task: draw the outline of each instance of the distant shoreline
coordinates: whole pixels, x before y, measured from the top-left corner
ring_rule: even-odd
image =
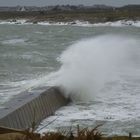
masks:
[[[135,21],[140,21],[140,5],[130,5],[122,7],[116,8],[118,7],[112,7],[101,5],[93,6],[89,7],[85,6],[69,6],[71,5],[62,6],[56,5],[58,6],[44,7],[0,7],[0,20],[13,20],[11,21],[20,20],[26,19],[27,21],[35,24],[39,22],[43,22],[46,21],[51,23],[56,22],[61,22],[66,23],[70,22],[74,24],[76,20],[84,22],[86,21],[90,23],[90,24],[103,23],[110,22],[114,22],[122,20],[130,21],[128,20]]]

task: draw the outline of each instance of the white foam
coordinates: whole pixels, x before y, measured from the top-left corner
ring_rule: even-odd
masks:
[[[57,26],[71,25],[74,26],[89,27],[99,27],[97,26],[101,27],[100,26],[104,27],[105,26],[118,27],[131,26],[136,27],[140,27],[140,21],[136,20],[138,21],[128,20],[120,20],[113,22],[96,23],[92,24],[90,22],[86,21],[74,20],[76,21],[68,22],[56,22],[44,21],[36,23],[39,25],[50,26],[50,25]],[[18,20],[9,20],[11,21],[7,20],[3,21],[1,19],[0,24],[8,24],[15,25],[13,24],[22,25],[28,25],[32,24],[33,26],[33,22],[26,22],[29,20],[25,19],[22,19]]]
[[[69,22],[46,22],[48,21],[44,22],[38,22],[39,25],[46,25],[50,26],[51,25],[57,25],[57,26],[61,25],[59,26],[64,25],[70,25],[74,26],[89,27],[99,27],[97,26],[101,27],[100,26],[104,27],[104,26],[119,27],[132,26],[136,27],[140,27],[140,21],[126,20],[121,20],[113,22],[98,23],[92,24],[87,21],[83,21],[75,20],[77,21]]]
[[[14,45],[17,44],[26,44],[27,39],[17,38],[15,39],[11,39],[2,41],[2,44]]]
[[[59,26],[64,25],[69,25],[71,23],[67,22],[49,22],[45,21],[43,22],[39,22],[36,24],[41,25],[48,25],[46,26],[53,25],[58,25],[56,26],[61,25]]]
[[[5,24],[16,25],[14,24],[19,25],[32,24],[31,22],[27,22],[27,20],[25,19],[18,19],[14,20],[10,19],[12,20],[0,20],[0,24]]]
[[[98,23],[92,25],[95,26],[106,26],[119,27],[129,26],[140,27],[140,21],[135,21],[129,20],[127,21],[123,20],[119,20],[121,21],[112,22]]]
[[[40,87],[42,86],[46,86],[46,81],[48,80],[46,75],[48,74],[46,73],[47,74],[38,77],[33,79],[18,81],[12,82],[8,81],[10,82],[6,82],[2,84],[0,82],[0,86],[1,86],[3,87],[0,90],[0,97],[2,97],[2,102],[0,99],[0,103],[6,102],[7,101],[13,97],[13,96],[21,93],[25,91],[30,91],[34,88]],[[3,88],[5,85],[6,89],[4,88]]]

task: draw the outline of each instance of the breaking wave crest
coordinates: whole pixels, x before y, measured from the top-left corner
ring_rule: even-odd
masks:
[[[62,64],[60,69],[56,72],[52,73],[49,75],[49,79],[51,79],[48,84],[60,86],[64,91],[65,89],[66,96],[70,96],[75,100],[93,100],[95,95],[99,94],[105,87],[106,84],[115,80],[119,79],[119,78],[121,74],[119,73],[127,73],[133,69],[136,62],[139,63],[140,58],[139,57],[139,49],[138,44],[140,43],[136,38],[134,39],[130,37],[126,37],[118,35],[102,35],[104,36],[100,36],[88,39],[84,39],[79,41],[72,45],[66,50],[62,53],[62,54],[58,59],[58,61]]]

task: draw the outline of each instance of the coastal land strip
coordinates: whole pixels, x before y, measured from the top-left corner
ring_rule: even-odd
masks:
[[[99,23],[112,22],[120,20],[127,20],[140,21],[140,5],[130,5],[121,7],[117,7],[101,6],[102,5],[88,7],[86,6],[71,6],[69,5],[65,6],[61,6],[57,5],[59,6],[52,6],[51,8],[37,7],[33,9],[32,7],[25,7],[19,10],[19,8],[17,9],[16,6],[14,10],[9,7],[9,8],[2,10],[2,7],[0,7],[0,20],[7,20],[14,21],[20,19],[24,19],[28,20],[25,22],[31,22],[35,24],[36,24],[39,22],[47,21],[50,22],[72,22],[72,24],[75,24],[75,22],[73,22],[77,20],[82,21],[88,21],[88,22],[93,24],[95,23]]]

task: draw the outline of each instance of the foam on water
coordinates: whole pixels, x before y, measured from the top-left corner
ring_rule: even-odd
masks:
[[[113,22],[96,23],[94,23],[92,24],[87,21],[83,21],[75,20],[77,21],[69,22],[46,22],[48,21],[42,22],[38,22],[39,25],[49,25],[47,26],[52,25],[57,25],[57,26],[61,25],[59,26],[64,25],[70,25],[75,26],[90,27],[106,26],[117,27],[123,27],[127,26],[140,27],[140,21],[126,20],[121,20]]]
[[[69,23],[67,22],[50,22],[44,21],[46,22],[38,22],[38,25],[61,25],[59,26],[64,25],[69,25]]]
[[[22,92],[26,91],[30,91],[35,88],[43,86],[41,87],[45,87],[46,85],[46,81],[48,80],[46,74],[45,76],[43,75],[33,79],[24,80],[15,82],[6,82],[2,84],[0,84],[1,87],[0,92],[0,97],[1,97],[0,101],[0,105],[7,101],[14,96],[18,94],[22,94]]]
[[[87,21],[83,21],[75,20],[76,21],[68,22],[55,22],[45,21],[36,23],[36,24],[40,25],[49,26],[51,25],[52,27],[52,25],[57,26],[70,25],[75,26],[90,27],[106,26],[117,27],[123,27],[127,26],[140,27],[140,21],[126,20],[120,20],[112,22],[96,23],[94,23],[92,24]],[[35,24],[32,22],[27,21],[29,20],[23,19],[19,19],[21,20],[12,21],[14,20],[7,21],[9,20],[5,21],[0,21],[0,24],[18,25],[31,25]]]
[[[89,26],[106,26],[119,27],[132,26],[136,27],[140,27],[140,21],[135,21],[129,20],[127,21],[123,20],[119,20],[121,21],[111,22],[99,23],[91,25]]]
[[[27,25],[32,24],[34,23],[27,22],[27,19],[18,19],[14,20],[12,19],[10,20],[0,20],[0,24],[4,24],[15,25],[15,24],[18,25],[24,25],[29,24]]]
[[[11,45],[22,44],[26,44],[27,39],[17,38],[15,39],[6,40],[2,41],[2,44],[7,45]]]

